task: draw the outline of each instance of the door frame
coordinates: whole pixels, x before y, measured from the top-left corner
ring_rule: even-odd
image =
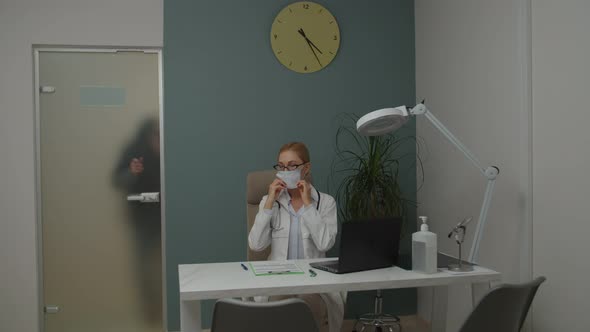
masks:
[[[163,331],[167,331],[168,322],[167,307],[166,268],[166,227],[165,178],[165,162],[164,128],[163,71],[162,47],[118,47],[66,46],[33,45],[33,52],[34,84],[33,88],[34,96],[34,116],[35,126],[34,135],[35,167],[35,198],[36,220],[36,238],[38,298],[38,312],[39,332],[45,332],[45,316],[44,307],[45,307],[43,270],[43,232],[41,194],[41,183],[40,116],[40,99],[39,56],[41,52],[86,53],[140,52],[144,53],[157,54],[158,60],[159,119],[160,141],[160,192],[161,224],[162,297]]]

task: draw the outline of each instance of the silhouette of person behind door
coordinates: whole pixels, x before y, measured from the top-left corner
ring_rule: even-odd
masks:
[[[142,310],[145,320],[154,324],[162,324],[162,272],[161,249],[161,222],[160,203],[142,203],[134,201],[129,201],[128,208],[134,240],[136,270],[139,283],[139,290],[141,294]],[[116,187],[122,190],[127,194],[135,194],[149,192],[160,192],[160,152],[159,123],[157,119],[146,119],[140,127],[133,141],[125,148],[113,174],[113,180]]]

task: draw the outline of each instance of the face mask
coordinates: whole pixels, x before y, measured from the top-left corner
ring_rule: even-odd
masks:
[[[293,189],[297,188],[297,182],[299,182],[301,178],[301,172],[298,168],[297,170],[289,171],[281,171],[277,172],[276,176],[285,182],[287,186],[287,189]]]

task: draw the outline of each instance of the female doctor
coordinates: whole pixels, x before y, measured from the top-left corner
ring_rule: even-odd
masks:
[[[281,146],[278,157],[278,163],[273,167],[278,170],[277,178],[270,184],[268,194],[263,197],[260,203],[258,212],[248,238],[250,248],[255,251],[261,251],[271,245],[271,252],[268,260],[283,260],[321,258],[325,256],[325,252],[334,245],[337,232],[337,211],[335,199],[327,194],[318,192],[305,178],[310,174],[311,166],[308,149],[303,143],[293,142]],[[329,332],[340,331],[344,312],[344,297],[339,293],[325,293],[319,295],[326,304],[328,311]]]

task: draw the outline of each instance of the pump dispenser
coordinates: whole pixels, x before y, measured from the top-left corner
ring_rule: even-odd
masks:
[[[435,233],[430,232],[427,222],[428,218],[425,216],[418,217],[421,221],[420,231],[413,233],[412,238],[412,270],[421,273],[432,274],[437,272],[437,237]]]
[[[419,218],[422,222],[421,227],[421,231],[428,231],[429,229],[427,222],[427,216],[419,216]]]

